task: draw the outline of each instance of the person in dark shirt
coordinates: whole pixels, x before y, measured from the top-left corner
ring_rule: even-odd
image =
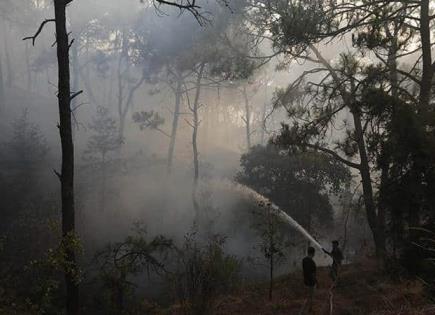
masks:
[[[333,281],[336,282],[338,277],[339,269],[342,263],[343,259],[343,255],[341,250],[339,247],[339,242],[336,240],[332,242],[332,248],[331,252],[329,252],[324,249],[323,250],[325,253],[331,257],[333,261],[331,266],[331,270],[330,274]]]
[[[308,247],[307,252],[307,257],[303,258],[302,262],[304,281],[305,286],[308,288],[308,308],[310,313],[312,310],[313,302],[314,290],[317,284],[316,273],[316,265],[313,259],[313,258],[315,254],[315,249],[312,247]]]

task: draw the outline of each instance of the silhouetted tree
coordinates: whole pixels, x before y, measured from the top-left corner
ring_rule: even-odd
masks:
[[[274,285],[274,280],[276,269],[280,264],[284,262],[285,256],[285,250],[289,245],[289,241],[285,238],[286,228],[285,223],[276,215],[276,211],[272,208],[270,204],[260,204],[258,209],[254,212],[255,219],[254,220],[254,227],[260,239],[258,246],[263,254],[263,257],[267,262],[269,277],[269,285],[268,294],[269,300],[272,300]]]
[[[59,129],[61,142],[62,158],[61,172],[57,174],[60,180],[61,184],[62,216],[62,243],[65,253],[65,260],[68,268],[65,268],[66,296],[66,310],[68,315],[74,315],[78,314],[80,310],[79,301],[79,291],[76,276],[78,268],[76,261],[74,239],[76,238],[75,231],[74,180],[74,149],[71,119],[72,119],[71,100],[79,95],[82,91],[71,94],[70,81],[70,73],[69,50],[73,43],[69,39],[69,34],[66,27],[66,7],[73,0],[54,0],[54,7],[55,18],[46,20],[42,22],[35,35],[24,39],[31,39],[34,45],[37,38],[47,23],[55,22],[58,69],[58,94],[59,116]]]
[[[349,167],[354,168],[360,174],[367,219],[372,232],[378,258],[382,261],[386,253],[386,219],[385,206],[377,202],[375,179],[377,175],[373,170],[374,165],[368,142],[373,131],[368,117],[361,106],[361,81],[367,82],[374,71],[366,68],[359,61],[356,53],[350,52],[341,55],[338,63],[327,60],[316,44],[338,40],[348,33],[352,33],[354,43],[375,52],[382,63],[391,88],[378,84],[375,88],[383,87],[387,89],[389,94],[400,97],[404,102],[418,104],[417,115],[423,125],[429,126],[426,113],[429,108],[433,73],[432,53],[429,47],[431,34],[430,21],[434,19],[430,12],[428,1],[413,3],[383,1],[376,3],[369,1],[361,4],[336,1],[329,2],[319,1],[306,2],[297,0],[287,3],[278,0],[265,3],[253,3],[256,9],[250,11],[261,33],[270,32],[275,56],[281,54],[286,57],[281,65],[285,67],[293,59],[314,63],[312,68],[307,70],[278,98],[282,105],[287,107],[292,118],[300,117],[300,125],[283,131],[287,138],[287,143],[327,153]],[[328,145],[324,136],[327,129],[332,127],[340,112],[351,114],[352,123],[345,126],[348,130],[347,138],[336,149]],[[298,107],[292,105],[291,94],[295,93],[296,87],[309,82],[305,91],[315,105],[311,109],[307,107],[308,98],[304,104],[306,114],[310,112],[311,116],[301,114]],[[397,64],[398,57],[414,55],[416,62],[411,68],[405,70]],[[384,154],[383,174],[385,180],[389,163]],[[418,49],[411,50],[409,44],[417,39],[421,44]],[[414,214],[414,223],[420,222],[418,211],[411,210]],[[316,75],[323,75],[322,79],[315,82],[309,80]],[[379,53],[381,46],[387,53],[386,59]],[[336,150],[344,151],[344,157]],[[308,117],[308,124],[302,121]],[[354,158],[360,160],[356,164]]]
[[[326,227],[332,223],[333,209],[327,193],[340,195],[344,188],[344,184],[350,180],[350,175],[347,169],[333,159],[324,154],[298,151],[291,151],[272,144],[265,146],[255,146],[247,153],[241,156],[241,165],[242,169],[236,176],[237,181],[252,188],[265,196],[298,221],[310,232],[314,219]]]
[[[119,138],[118,127],[115,119],[111,117],[108,109],[103,107],[98,107],[95,118],[94,116],[89,126],[89,128],[93,133],[88,140],[87,147],[84,153],[84,159],[96,167],[100,174],[100,181],[99,179],[101,190],[100,209],[104,212],[106,203],[107,177],[107,171],[109,167],[114,161],[114,153],[116,153],[121,146],[122,140]]]

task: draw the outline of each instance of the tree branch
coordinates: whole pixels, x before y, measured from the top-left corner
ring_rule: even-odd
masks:
[[[47,19],[43,21],[40,26],[36,32],[34,36],[31,36],[23,38],[23,41],[31,39],[32,40],[32,44],[34,47],[36,39],[39,36],[43,29],[46,24],[50,22],[55,22],[55,19]]]
[[[54,174],[57,176],[60,181],[61,179],[61,175],[57,170],[53,169]]]
[[[162,129],[158,127],[154,127],[156,128],[152,128],[154,129],[162,134],[168,138],[171,138],[171,135],[170,135]]]
[[[77,97],[78,96],[83,93],[83,90],[80,90],[80,91],[73,93],[70,97],[70,101]]]
[[[348,166],[359,170],[361,166],[361,165],[350,161],[342,157],[338,154],[332,150],[317,145],[306,143],[302,143],[301,146],[309,147],[310,148],[321,151],[328,154],[337,160],[343,163]]]

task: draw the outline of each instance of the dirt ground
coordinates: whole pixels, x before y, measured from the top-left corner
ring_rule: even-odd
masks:
[[[330,290],[332,282],[329,276],[329,268],[318,268],[318,275],[319,286],[315,291],[313,312],[309,313],[304,308],[307,293],[303,283],[301,274],[293,274],[276,279],[273,299],[269,301],[267,293],[268,288],[266,284],[247,286],[236,293],[220,298],[215,309],[215,314],[221,315],[236,314],[307,314],[362,315],[377,314],[381,315],[394,314],[410,315],[435,314],[435,304],[431,304],[422,284],[418,280],[392,279],[376,271],[375,263],[369,261],[347,265],[342,267],[338,284],[334,290]]]

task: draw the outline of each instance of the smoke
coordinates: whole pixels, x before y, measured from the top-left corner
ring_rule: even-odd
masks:
[[[187,96],[182,98],[172,173],[167,173],[166,164],[174,107],[175,97],[170,83],[150,75],[135,93],[125,118],[125,128],[121,148],[106,157],[105,164],[90,164],[82,158],[92,132],[89,126],[98,106],[106,107],[119,128],[119,104],[124,105],[132,88],[139,80],[144,68],[151,72],[164,66],[156,64],[159,56],[156,52],[164,52],[169,60],[188,56],[193,42],[221,27],[218,20],[211,20],[207,26],[200,26],[192,15],[186,14],[180,15],[178,10],[167,8],[159,10],[135,0],[91,0],[72,2],[68,10],[68,25],[77,50],[77,60],[71,55],[72,88],[84,91],[73,107],[76,174],[77,227],[89,256],[107,243],[121,240],[130,234],[134,222],[142,222],[150,235],[162,234],[179,242],[192,227],[195,215],[192,203],[193,170],[192,157],[192,119]],[[249,96],[251,144],[265,144],[270,136],[279,130],[281,121],[286,119],[286,110],[273,108],[272,99],[275,88],[284,86],[309,66],[304,64],[292,71],[275,72],[276,61],[257,72],[252,80],[239,82],[227,82],[218,89],[211,83],[202,89],[199,134],[200,169],[201,183],[198,191],[201,211],[206,218],[208,232],[227,236],[227,251],[242,257],[260,254],[254,248],[259,239],[251,225],[252,210],[258,207],[258,201],[229,187],[213,184],[213,180],[221,178],[233,179],[238,170],[240,155],[248,151],[246,135],[246,108],[240,87],[246,85]],[[21,1],[0,16],[0,59],[5,88],[4,102],[0,118],[0,140],[3,144],[12,136],[11,121],[27,108],[32,122],[38,125],[50,148],[50,157],[41,169],[50,189],[47,194],[59,205],[56,188],[52,188],[57,179],[52,170],[60,166],[60,148],[57,124],[58,116],[56,93],[57,74],[52,24],[48,25],[37,39],[35,47],[20,39],[33,34],[43,19],[52,17],[51,1]],[[155,111],[165,119],[158,129],[141,129],[131,120],[135,111]],[[155,53],[155,62],[145,62],[135,49],[140,44],[150,49],[148,53]],[[211,6],[207,9],[219,11],[219,19],[229,19],[233,13],[229,9],[216,8]],[[125,35],[129,48],[123,52],[121,38]],[[330,46],[324,48],[332,55],[337,53],[336,47]],[[293,251],[294,257],[300,258],[299,248]],[[104,207],[100,206],[104,188]],[[265,55],[271,49],[265,45]],[[124,52],[129,58],[119,58]],[[21,19],[24,11],[27,18]],[[192,76],[185,80],[192,81]]]

